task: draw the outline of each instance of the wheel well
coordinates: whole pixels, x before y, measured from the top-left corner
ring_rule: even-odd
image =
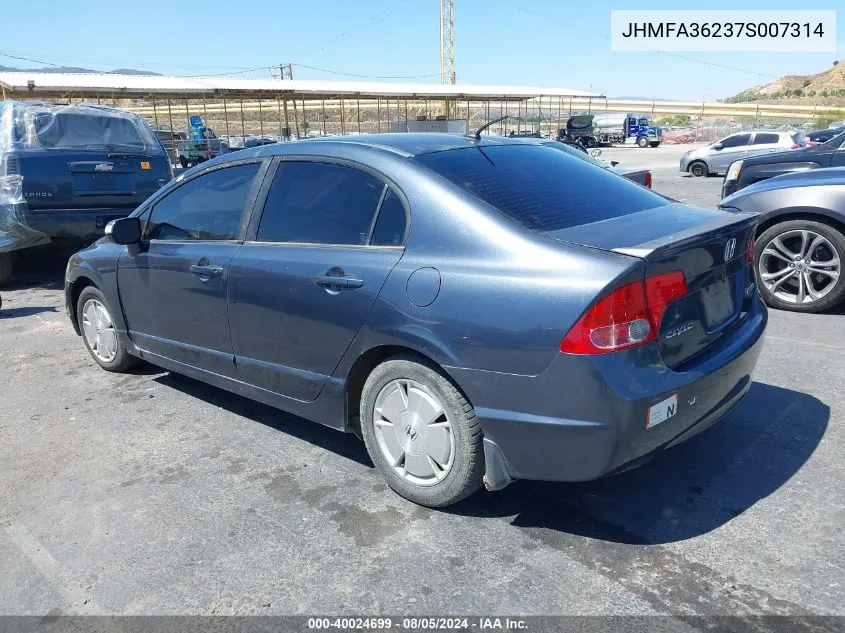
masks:
[[[97,286],[90,278],[84,276],[80,276],[71,284],[70,291],[70,296],[71,300],[70,307],[70,312],[69,316],[78,335],[80,332],[79,325],[77,320],[76,307],[79,297],[84,289],[89,286]]]
[[[347,415],[350,428],[359,438],[361,437],[359,412],[360,406],[360,401],[364,384],[373,369],[387,359],[396,356],[405,356],[416,357],[421,361],[435,368],[448,377],[450,376],[436,361],[414,349],[398,345],[386,345],[372,348],[360,356],[353,365],[348,375],[346,390]]]
[[[797,212],[793,213],[786,213],[766,220],[758,225],[755,236],[755,239],[771,227],[781,223],[793,220],[806,220],[815,221],[830,226],[845,235],[845,223],[825,215],[809,212]]]

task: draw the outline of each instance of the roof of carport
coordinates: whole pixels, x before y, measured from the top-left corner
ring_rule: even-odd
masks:
[[[464,84],[450,85],[414,83],[306,80],[253,79],[210,77],[189,77],[96,73],[45,73],[25,72],[0,72],[0,84],[7,98],[36,98],[97,95],[110,97],[122,95],[176,97],[213,97],[264,98],[277,95],[300,99],[349,97],[372,98],[424,98],[516,101],[536,97],[601,97],[598,93],[559,87],[542,87]]]

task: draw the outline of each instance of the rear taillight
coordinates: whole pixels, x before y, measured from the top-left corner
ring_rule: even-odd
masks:
[[[664,313],[668,304],[687,293],[684,275],[679,271],[672,271],[620,287],[598,300],[579,320],[560,343],[561,352],[573,354],[599,354],[617,351],[642,345],[655,340]]]
[[[646,171],[645,175],[644,184],[645,187],[651,189],[652,187],[652,174],[650,171]]]

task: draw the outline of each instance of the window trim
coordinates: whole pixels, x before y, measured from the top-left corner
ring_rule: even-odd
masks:
[[[203,169],[181,180],[168,188],[166,192],[152,200],[136,213],[139,218],[148,213],[146,220],[142,220],[142,243],[149,244],[154,242],[183,243],[212,243],[235,242],[240,243],[244,241],[249,220],[264,183],[271,162],[265,157],[258,158],[252,157],[213,165]],[[258,164],[259,166],[244,205],[236,234],[234,238],[223,240],[168,240],[150,239],[147,232],[152,215],[159,204],[168,197],[183,187],[201,177],[216,171],[249,164]]]
[[[274,246],[290,246],[371,249],[404,249],[407,244],[410,232],[411,215],[408,197],[395,181],[383,173],[361,162],[338,157],[320,156],[305,154],[288,154],[276,156],[265,175],[264,182],[253,207],[246,231],[243,239],[244,243]],[[286,162],[316,162],[350,168],[363,172],[377,179],[385,185],[372,219],[369,230],[367,244],[351,244],[257,241],[257,235],[260,223],[266,208],[266,204],[269,193],[276,175]],[[373,233],[389,187],[399,199],[405,211],[405,230],[401,245],[371,245]]]

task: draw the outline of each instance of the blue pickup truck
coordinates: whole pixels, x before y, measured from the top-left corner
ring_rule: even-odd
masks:
[[[163,145],[147,123],[135,114],[112,108],[94,105],[61,105],[37,102],[0,101],[0,286],[11,278],[12,252],[55,239],[70,239],[81,242],[92,241],[103,234],[104,227],[110,220],[128,215],[143,201],[172,178],[172,168]]]

